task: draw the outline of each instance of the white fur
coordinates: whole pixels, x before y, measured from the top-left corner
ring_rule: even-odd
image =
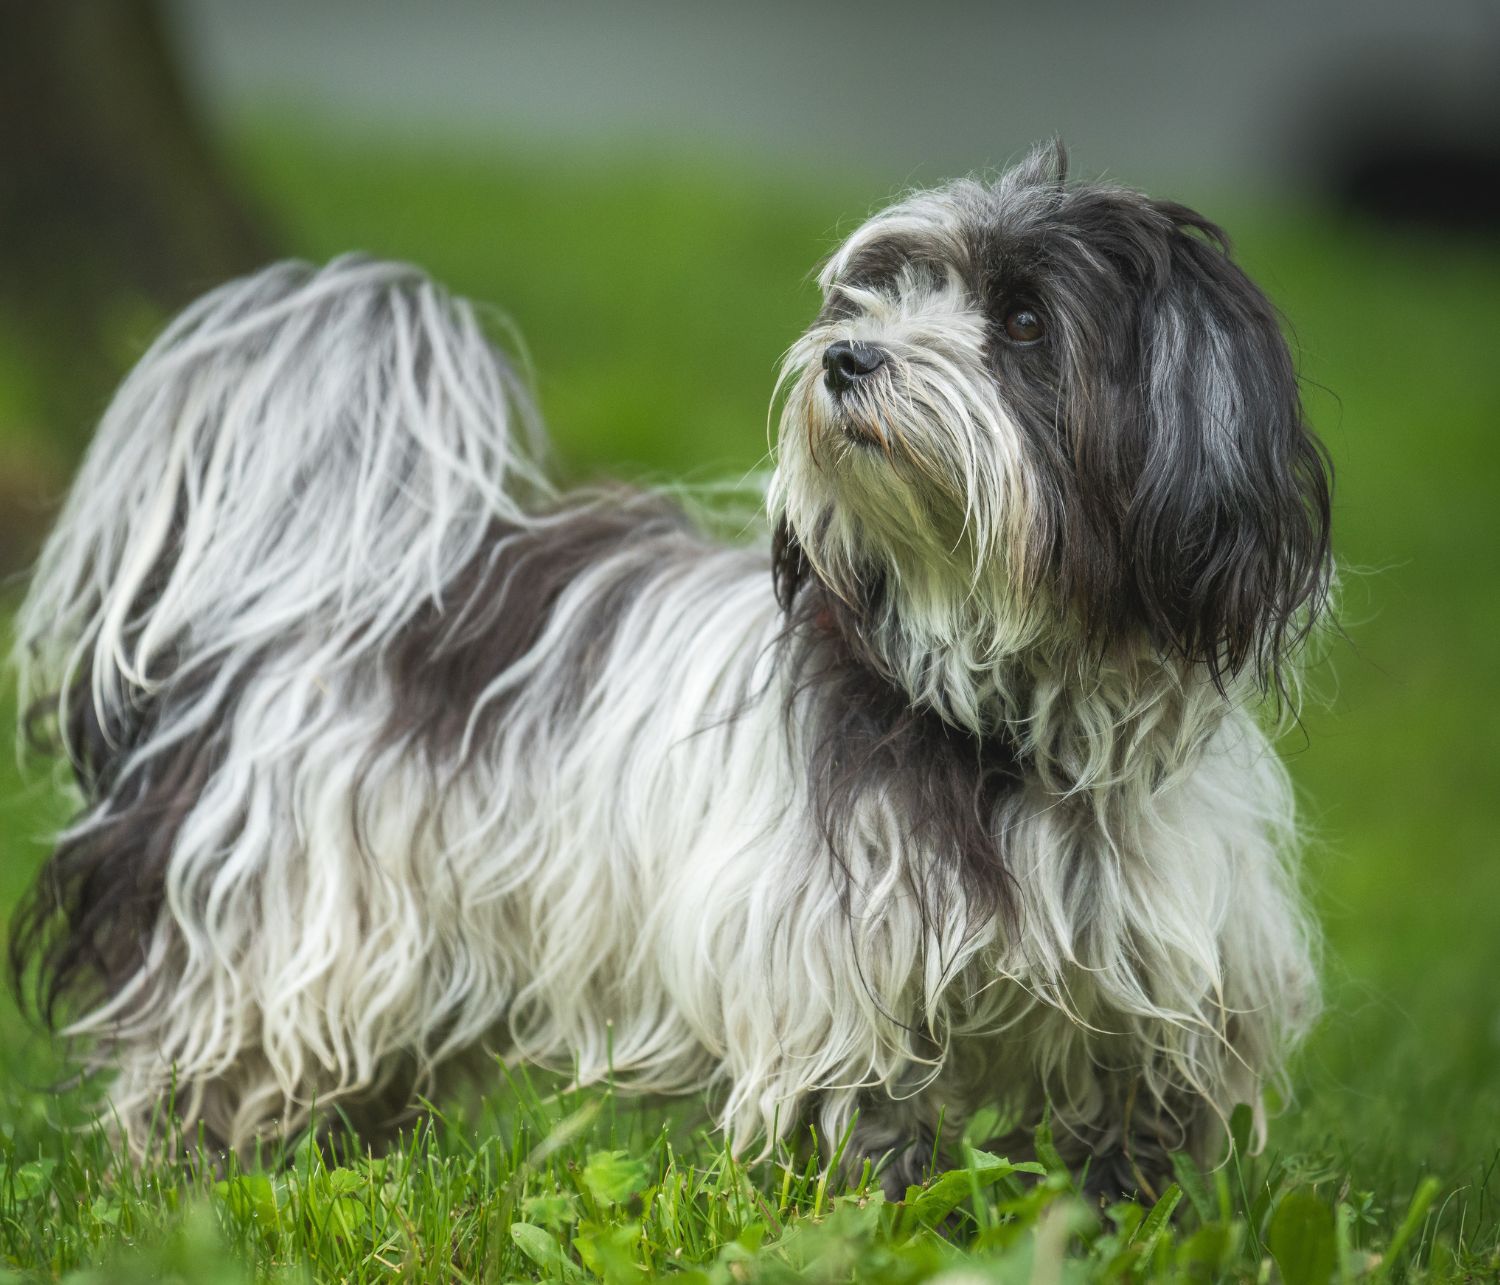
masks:
[[[824,431],[811,362],[823,332],[794,350],[774,507],[827,534],[809,553],[834,586],[873,524],[884,533],[910,609],[882,645],[909,691],[967,725],[1006,723],[1036,764],[1007,806],[1007,857],[1021,895],[1018,933],[962,917],[924,924],[910,882],[953,879],[940,854],[910,848],[901,819],[875,798],[853,822],[853,905],[809,813],[805,731],[777,641],[782,626],[762,548],[725,548],[683,531],[602,558],[566,589],[536,647],[493,681],[484,701],[510,700],[505,719],[451,778],[401,742],[370,756],[393,701],[384,653],[424,607],[461,611],[454,584],[496,520],[544,531],[552,491],[538,467],[530,405],[467,309],[406,268],[343,259],[316,273],[285,265],[218,291],[188,312],[145,357],[112,405],[42,562],[19,628],[28,693],[65,690],[80,671],[103,718],[199,674],[207,684],[129,754],[126,781],[211,716],[236,684],[223,758],[177,836],[150,951],[126,988],[71,1027],[116,1074],[109,1104],[138,1145],[172,1084],[187,1129],[202,1119],[235,1147],[373,1091],[403,1055],[428,1072],[477,1044],[596,1080],[610,1073],[644,1090],[713,1090],[721,1124],[740,1148],[780,1137],[810,1113],[836,1139],[854,1117],[967,1111],[992,1100],[1032,1113],[1050,1092],[1061,1128],[1108,1133],[1111,1080],[1137,1072],[1162,1100],[1191,1087],[1221,1113],[1248,1099],[1313,1012],[1310,936],[1285,863],[1293,835],[1291,790],[1264,737],[1190,669],[1142,663],[1089,678],[1019,659],[1042,627],[1006,603],[1010,561],[1025,535],[1027,473],[1003,407],[960,372],[974,328],[956,286],[865,297],[856,331],[905,354],[910,399],[947,432],[920,443],[953,503],[954,529],[935,534],[860,460],[833,479],[809,458]],[[637,579],[583,700],[566,704],[568,641],[590,627],[589,606],[623,576]],[[143,615],[132,604],[164,555],[169,574]],[[128,790],[77,822],[88,828]]]

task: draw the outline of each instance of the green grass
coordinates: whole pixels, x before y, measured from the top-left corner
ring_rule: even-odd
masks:
[[[1495,644],[1500,628],[1492,512],[1500,478],[1500,383],[1492,374],[1500,255],[1479,246],[1377,232],[1312,210],[1230,208],[1209,210],[1235,230],[1243,258],[1295,323],[1312,414],[1337,459],[1347,643],[1336,643],[1317,683],[1329,696],[1285,742],[1310,826],[1309,881],[1327,931],[1328,1013],[1298,1068],[1295,1100],[1273,1125],[1269,1152],[1203,1176],[1185,1170],[1174,1216],[1129,1207],[1090,1215],[1058,1171],[1036,1179],[969,1152],[966,1167],[897,1207],[866,1191],[829,1189],[794,1156],[744,1169],[726,1156],[690,1106],[671,1111],[494,1077],[493,1092],[438,1103],[441,1113],[397,1155],[332,1170],[306,1150],[288,1167],[218,1176],[164,1163],[124,1166],[98,1134],[60,1129],[85,1117],[80,1095],[48,1092],[55,1055],[10,1009],[0,1016],[0,1263],[29,1278],[233,1280],[269,1278],[467,1280],[537,1277],[617,1281],[682,1272],[704,1282],[792,1278],[917,1280],[948,1271],[995,1279],[1492,1279],[1500,1268],[1500,857],[1494,798],[1500,751]],[[767,398],[777,357],[816,307],[807,269],[833,237],[886,195],[845,180],[798,184],[675,159],[448,154],[290,142],[294,132],[271,126],[246,135],[239,159],[290,249],[317,258],[353,247],[416,259],[462,291],[501,303],[525,336],[566,472],[736,478],[764,462]],[[0,904],[13,902],[41,858],[62,804],[45,779],[26,783],[0,758]],[[25,389],[0,388],[0,446]]]

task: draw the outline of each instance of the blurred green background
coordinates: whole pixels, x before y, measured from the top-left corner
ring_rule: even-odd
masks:
[[[973,121],[972,85],[945,107],[942,58],[902,63],[913,83],[853,76],[799,63],[790,115],[776,85],[718,88],[689,32],[664,20],[640,37],[669,52],[634,73],[650,111],[609,100],[609,85],[537,122],[510,104],[492,119],[445,81],[441,46],[413,66],[344,47],[361,20],[348,6],[259,7],[81,3],[62,26],[9,9],[0,33],[0,347],[0,566],[23,568],[112,384],[172,308],[225,273],[272,254],[324,258],[352,248],[415,260],[459,291],[496,304],[521,333],[566,474],[735,480],[766,462],[768,399],[778,356],[817,308],[809,271],[841,234],[910,180],[1002,161],[1057,124],[1097,120],[1105,90],[1063,64],[1007,119],[999,81],[992,126]],[[1429,130],[1457,168],[1427,201],[1402,146],[1351,107],[1300,120],[1294,136],[1327,144],[1275,164],[1277,131],[1226,155],[1227,117],[1188,121],[1200,84],[1189,30],[1175,91],[1121,70],[1120,124],[1097,132],[1078,166],[1190,200],[1231,230],[1247,269],[1271,292],[1295,331],[1309,412],[1333,451],[1345,630],[1314,674],[1315,699],[1283,745],[1304,798],[1310,885],[1327,932],[1328,1013],[1299,1067],[1296,1098],[1273,1130],[1273,1147],[1345,1158],[1373,1191],[1408,1192],[1422,1171],[1477,1182],[1500,1148],[1500,726],[1496,670],[1500,601],[1495,512],[1500,495],[1500,242],[1464,199],[1465,166],[1489,163],[1439,120]],[[0,757],[0,903],[10,906],[41,860],[65,805],[42,768],[24,778]],[[0,1016],[5,1128],[38,1127],[62,1108],[44,1091],[48,1046],[8,1006]],[[564,87],[593,73],[526,5],[510,70],[540,41]],[[773,6],[754,57],[775,60],[800,19]],[[1270,14],[1237,110],[1253,118],[1256,56],[1285,71]],[[841,60],[855,61],[874,7],[842,32]],[[1131,152],[1133,121],[1163,123],[1155,147]],[[924,132],[877,125],[928,111],[932,145]],[[320,54],[348,85],[316,93]],[[855,136],[862,91],[875,139]],[[13,578],[0,607],[6,625],[21,585]],[[820,92],[830,96],[831,130],[816,119]],[[950,5],[958,44],[970,10]],[[719,105],[696,121],[693,93]],[[1445,78],[1441,58],[1412,77]],[[238,38],[262,21],[262,44]],[[398,84],[381,69],[408,65]],[[8,688],[0,723],[14,720]]]

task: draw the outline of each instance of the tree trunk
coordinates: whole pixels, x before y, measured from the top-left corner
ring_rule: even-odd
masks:
[[[82,446],[109,390],[154,324],[200,290],[269,258],[267,238],[228,176],[194,110],[177,67],[163,15],[155,0],[0,0],[0,342],[11,351],[0,357],[0,417],[0,459],[30,461],[0,475],[0,507],[12,512],[40,507],[6,491],[35,484],[37,469],[62,471]],[[0,565],[14,558],[0,547]]]

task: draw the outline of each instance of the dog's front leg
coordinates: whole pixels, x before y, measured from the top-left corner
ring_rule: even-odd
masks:
[[[875,1180],[890,1200],[901,1200],[909,1186],[916,1185],[947,1165],[949,1158],[943,1148],[940,1108],[927,1094],[919,1094],[898,1099],[876,1089],[862,1102],[859,1116],[851,1130],[840,1163],[841,1177],[852,1186],[862,1180],[867,1163]]]

